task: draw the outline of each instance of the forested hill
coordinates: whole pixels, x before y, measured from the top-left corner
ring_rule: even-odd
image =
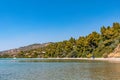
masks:
[[[74,58],[77,57],[93,57],[91,56],[98,57],[108,57],[108,54],[112,52],[113,52],[113,51],[117,46],[120,42],[120,24],[118,23],[113,23],[113,26],[109,27],[111,26],[106,27],[106,26],[101,27],[100,32],[101,33],[93,32],[86,36],[82,36],[77,39],[75,39],[72,37],[68,40],[63,41],[50,44],[46,46],[34,49],[27,50],[23,51],[21,51],[11,56],[8,54],[7,53],[7,57],[14,57],[12,56],[21,57],[25,57],[29,58],[34,57],[40,57],[44,58],[53,57],[61,57],[59,58],[67,57],[71,57],[69,58],[74,57]],[[4,55],[0,56],[3,57],[4,57]]]
[[[0,52],[0,55],[4,57],[14,57],[19,53],[24,51],[28,51],[34,49],[36,49],[47,46],[50,44],[52,44],[52,42],[48,42],[50,43],[37,44],[33,44],[26,46],[14,49],[7,50],[3,51]]]

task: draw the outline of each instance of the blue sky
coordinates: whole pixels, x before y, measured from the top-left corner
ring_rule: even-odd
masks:
[[[101,26],[105,25],[106,26],[112,25],[113,22],[120,22],[120,4],[119,6],[120,0],[0,0],[0,51],[8,49],[16,48],[27,45],[35,43],[39,43],[52,42],[60,41],[69,39],[71,37],[77,38],[80,36],[84,36],[92,32],[93,31],[97,31],[99,32]]]

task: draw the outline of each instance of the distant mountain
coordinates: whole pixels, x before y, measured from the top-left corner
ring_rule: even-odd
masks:
[[[34,49],[38,49],[39,48],[49,46],[47,45],[52,44],[52,42],[47,42],[49,43],[38,44],[34,44],[22,47],[14,49],[7,50],[3,51],[0,52],[0,55],[4,55],[5,54],[11,55],[19,53],[21,51],[26,51]]]

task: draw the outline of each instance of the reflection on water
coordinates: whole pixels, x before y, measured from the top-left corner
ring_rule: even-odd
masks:
[[[72,60],[56,60],[42,60],[43,61],[35,59],[35,63],[33,59],[30,60],[26,59],[10,60],[12,59],[0,59],[0,80],[120,80],[120,71],[119,66],[120,68],[120,63],[113,63],[97,61],[90,61]],[[31,61],[33,62],[30,62]]]

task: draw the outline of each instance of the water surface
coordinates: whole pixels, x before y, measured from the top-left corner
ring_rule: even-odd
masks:
[[[94,61],[76,60],[65,60],[43,59],[15,59],[17,60],[11,59],[0,59],[0,80],[120,80],[120,63],[113,63],[102,61]]]

